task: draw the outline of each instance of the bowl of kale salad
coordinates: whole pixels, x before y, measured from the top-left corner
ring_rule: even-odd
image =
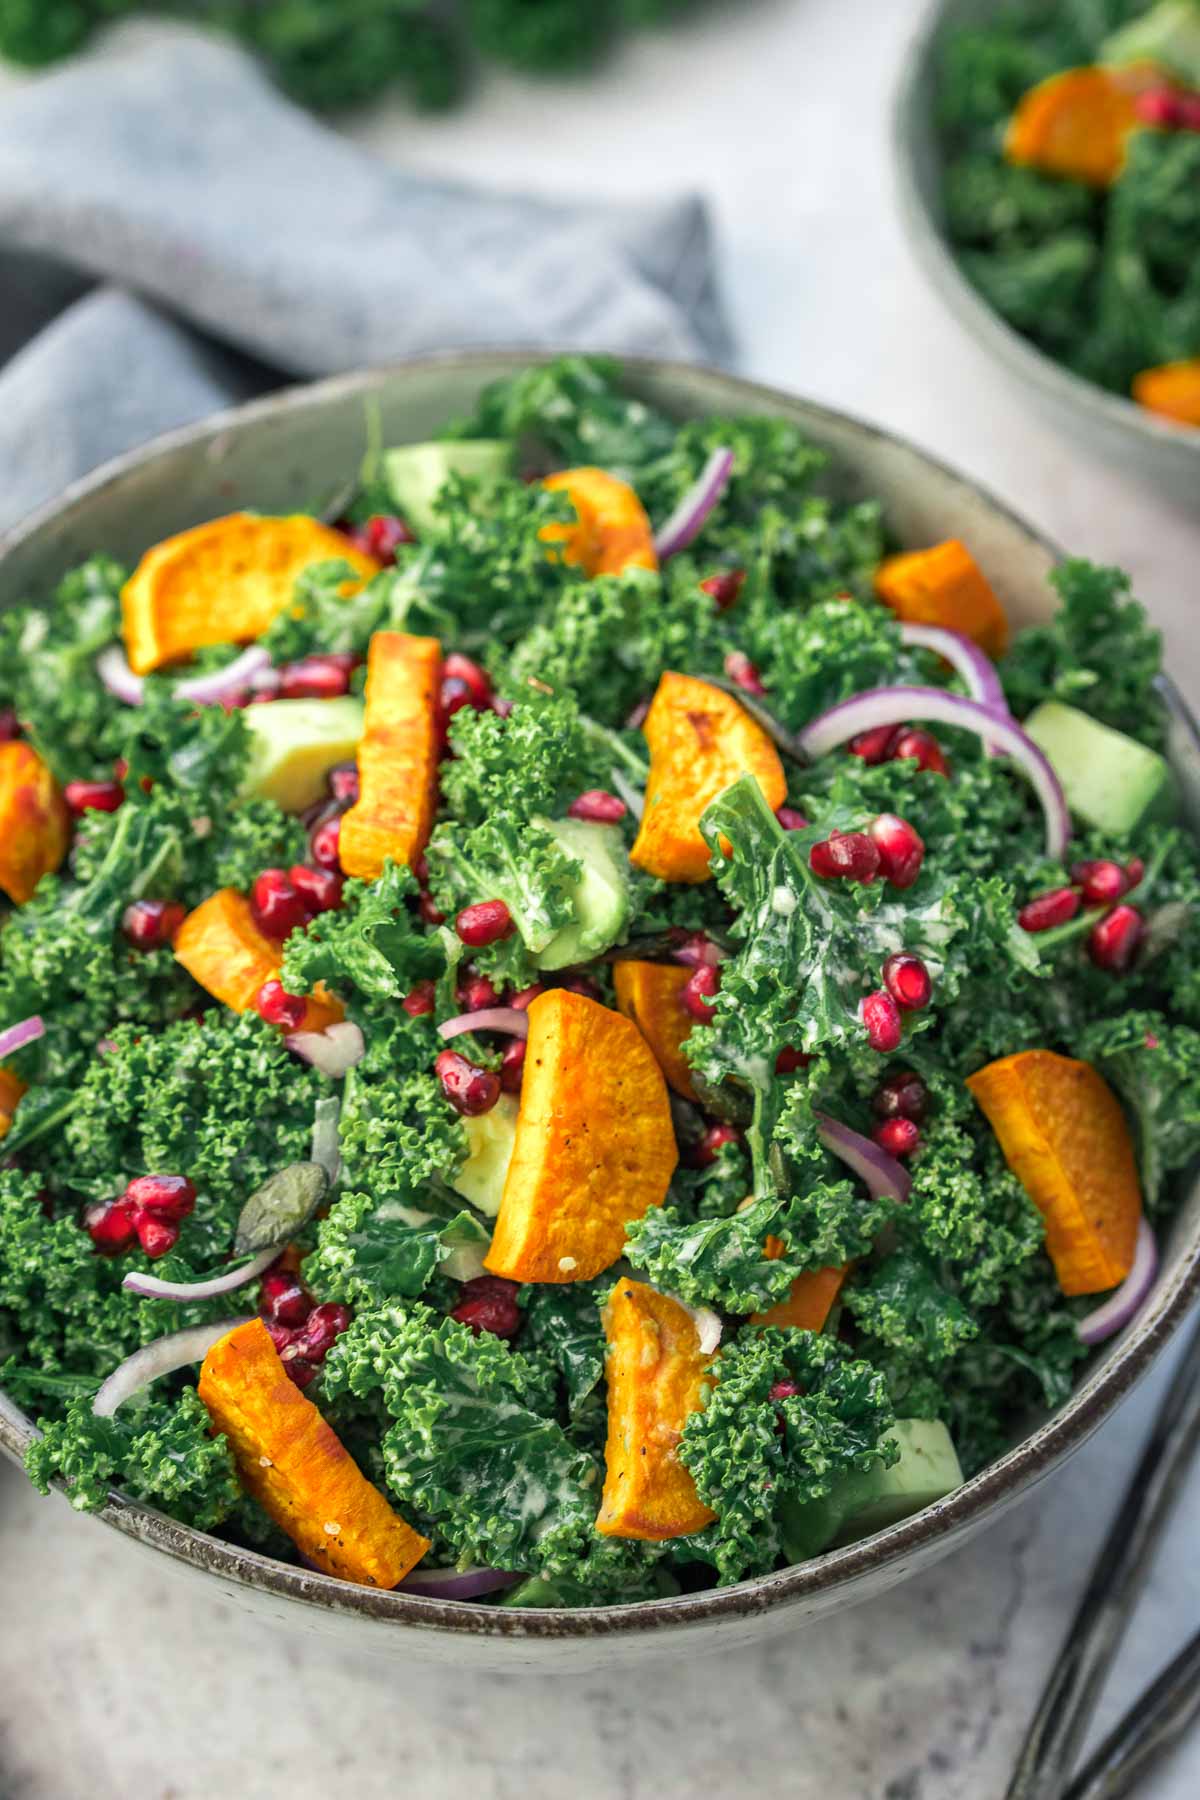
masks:
[[[1057,554],[992,500],[907,444],[834,413],[718,373],[646,362],[494,353],[434,359],[294,391],[174,435],[87,480],[6,545],[0,625],[0,1083],[0,1431],[38,1486],[278,1616],[497,1666],[577,1666],[675,1630],[734,1642],[886,1587],[962,1540],[1079,1445],[1147,1366],[1187,1310],[1200,1257],[1199,1209],[1184,1180],[1200,1137],[1200,851],[1185,822],[1196,790],[1196,742],[1125,574]]]
[[[1200,493],[1200,0],[941,0],[932,9],[908,60],[897,100],[897,160],[902,197],[915,249],[941,294],[973,336],[1079,440],[1104,449],[1167,492],[1194,502]]]

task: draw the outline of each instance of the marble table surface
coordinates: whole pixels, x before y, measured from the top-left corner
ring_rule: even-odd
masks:
[[[711,1790],[799,1800],[1000,1800],[1016,1746],[1168,1371],[1160,1368],[1070,1465],[991,1531],[914,1585],[729,1662],[663,1654],[660,1664],[569,1679],[453,1677],[444,1668],[376,1661],[265,1628],[219,1599],[202,1597],[57,1501],[39,1502],[13,1468],[0,1468],[0,1793],[2,1800],[268,1800],[297,1793],[440,1800],[673,1800]],[[711,197],[743,369],[891,425],[973,474],[1074,551],[1127,565],[1165,632],[1172,672],[1200,701],[1200,636],[1188,615],[1200,595],[1200,511],[1173,507],[1126,475],[1082,457],[1025,408],[929,293],[906,248],[896,216],[886,118],[899,57],[921,11],[917,0],[746,0],[707,12],[683,29],[641,38],[594,84],[544,87],[496,78],[468,112],[430,121],[384,107],[352,128],[385,156],[476,179],[598,194],[638,194],[649,184],[693,188]],[[1194,1629],[1200,1614],[1200,1565],[1192,1552],[1200,1502],[1198,1473],[1159,1561],[1096,1723],[1101,1730]],[[1184,1800],[1200,1791],[1200,1733],[1146,1787],[1147,1800]]]

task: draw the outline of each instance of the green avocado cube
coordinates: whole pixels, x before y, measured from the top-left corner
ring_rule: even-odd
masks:
[[[323,798],[328,771],[342,763],[353,760],[363,729],[363,701],[353,698],[279,700],[247,709],[242,713],[249,735],[249,758],[241,792],[246,797],[263,797],[274,801],[287,813],[301,813]]]
[[[1160,0],[1158,4],[1108,37],[1100,47],[1100,60],[1106,64],[1119,66],[1143,62],[1154,63],[1190,87],[1200,86],[1200,0]]]
[[[784,1552],[792,1562],[803,1562],[835,1544],[855,1540],[903,1519],[955,1490],[964,1482],[961,1467],[947,1427],[940,1421],[898,1418],[887,1436],[895,1440],[900,1450],[899,1460],[888,1469],[876,1465],[865,1471],[854,1471],[835,1479],[828,1494],[800,1502],[785,1500],[779,1509]]]
[[[504,440],[452,440],[424,442],[386,450],[382,457],[383,477],[392,501],[403,519],[419,536],[431,532],[437,524],[434,503],[451,475],[492,478],[510,474],[514,457],[514,445]]]
[[[1042,704],[1024,721],[1023,728],[1049,759],[1063,787],[1071,813],[1098,829],[1123,837],[1147,819],[1169,816],[1175,808],[1175,789],[1170,769],[1164,758],[1123,733],[1102,724],[1075,708],[1053,700]]]

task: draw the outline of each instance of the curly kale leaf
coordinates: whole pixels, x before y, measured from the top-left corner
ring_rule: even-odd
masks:
[[[594,1393],[603,1378],[605,1347],[599,1307],[611,1287],[611,1278],[601,1276],[597,1281],[529,1286],[522,1289],[518,1298],[525,1315],[521,1344],[523,1353],[540,1355],[551,1363],[561,1380],[569,1413],[573,1418]]]
[[[537,446],[555,466],[596,465],[631,481],[647,459],[670,451],[678,428],[644,402],[623,391],[620,366],[612,357],[568,355],[493,382],[483,391],[474,415],[451,426],[444,436],[525,440]]]
[[[1152,1012],[1127,1012],[1089,1024],[1077,1048],[1078,1056],[1097,1065],[1113,1084],[1136,1123],[1143,1196],[1150,1211],[1160,1210],[1166,1200],[1169,1174],[1189,1163],[1200,1151],[1200,1031]]]
[[[322,1299],[342,1301],[356,1307],[377,1307],[397,1299],[417,1299],[425,1290],[441,1265],[469,1247],[475,1251],[476,1268],[491,1239],[474,1215],[464,1210],[452,1216],[393,1198],[378,1200],[374,1193],[344,1192],[318,1226],[316,1250],[305,1260],[305,1283]]]
[[[544,825],[534,824],[508,812],[500,812],[471,829],[450,822],[437,826],[426,850],[432,895],[438,908],[450,918],[468,904],[498,898],[506,903],[515,928],[513,934],[476,953],[474,963],[484,973],[524,985],[534,978],[537,966],[531,961],[575,915],[573,893],[583,868]]]
[[[334,560],[305,567],[297,579],[291,603],[278,614],[260,640],[276,664],[302,659],[311,654],[343,653],[365,656],[373,633],[389,624],[395,582],[393,572],[386,570],[364,584],[350,564]]]
[[[435,1040],[431,1028],[425,1038],[429,1046],[423,1068],[405,1075],[373,1067],[368,1059],[349,1071],[345,1079],[339,1129],[343,1187],[348,1191],[365,1190],[379,1205],[387,1200],[411,1202],[432,1183],[444,1182],[452,1176],[467,1154],[467,1142],[459,1115],[449,1105],[435,1077],[429,1072]]]
[[[108,557],[97,556],[65,576],[48,607],[17,607],[0,615],[0,704],[13,708],[38,752],[60,780],[109,776],[125,708],[106,690],[94,670],[97,653],[118,637],[120,629],[120,592],[127,572]]]
[[[105,1503],[114,1482],[132,1498],[162,1507],[182,1522],[202,1530],[213,1530],[240,1502],[241,1494],[227,1438],[212,1434],[210,1415],[193,1387],[185,1389],[174,1402],[151,1399],[142,1404],[131,1403],[111,1418],[94,1417],[89,1398],[73,1401],[64,1420],[44,1422],[44,1435],[29,1447],[25,1465],[36,1488],[46,1494],[53,1479],[63,1480],[71,1503],[78,1510],[99,1510]]]
[[[947,226],[951,237],[962,244],[997,247],[1008,250],[1024,247],[1047,236],[1091,225],[1097,210],[1096,192],[1086,185],[1000,161],[994,152],[968,154],[949,163],[944,173],[944,199]]]
[[[986,251],[964,250],[961,259],[964,271],[986,301],[1011,323],[1051,350],[1062,354],[1083,338],[1094,304],[1094,288],[1100,262],[1100,252],[1093,238],[1081,230],[1066,231],[1032,247],[1019,246]]]
[[[281,978],[288,993],[305,994],[320,981],[343,993],[349,985],[368,998],[399,998],[408,993],[419,979],[436,976],[444,959],[437,939],[420,930],[406,904],[419,890],[415,879],[408,869],[387,861],[377,882],[353,880],[346,884],[341,908],[318,915],[304,931],[291,933],[285,944]]]
[[[597,783],[597,775],[604,773],[603,759],[597,767],[595,750],[585,722],[572,699],[561,697],[521,701],[506,718],[496,713],[464,709],[454,715],[449,736],[454,757],[442,766],[442,795],[445,808],[461,823],[476,827],[503,810],[528,820],[540,814],[557,817],[575,795]]]
[[[860,691],[899,680],[906,661],[898,622],[889,609],[875,603],[847,604],[844,599],[820,601],[806,611],[781,612],[768,595],[762,603],[753,598],[741,627],[740,641],[761,673],[768,695],[767,705],[788,725],[795,728]]]

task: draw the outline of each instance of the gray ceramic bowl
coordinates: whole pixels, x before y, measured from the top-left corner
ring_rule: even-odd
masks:
[[[981,1529],[1079,1446],[1138,1380],[1176,1330],[1200,1281],[1200,1187],[1173,1224],[1155,1292],[1135,1323],[1090,1366],[1068,1403],[954,1495],[887,1531],[808,1563],[724,1590],[587,1611],[508,1611],[357,1588],[238,1549],[115,1495],[99,1517],[103,1524],[229,1597],[293,1628],[324,1629],[360,1646],[504,1671],[527,1667],[570,1671],[670,1649],[726,1648],[803,1622],[885,1590],[925,1567]],[[364,401],[379,403],[389,442],[419,440],[472,405],[483,383],[529,363],[529,354],[496,352],[433,358],[293,390],[169,435],[86,478],[0,543],[0,605],[47,591],[61,573],[98,546],[129,559],[154,540],[239,504],[271,512],[319,502],[340,490],[364,449]],[[967,539],[1017,624],[1045,619],[1054,604],[1045,578],[1055,554],[1049,545],[996,501],[918,450],[872,427],[776,391],[698,368],[634,361],[626,364],[632,390],[682,418],[713,411],[743,411],[787,418],[830,451],[844,492],[882,497],[895,537],[913,547],[953,535]],[[1182,708],[1173,699],[1172,753],[1186,791],[1200,813],[1200,746]],[[31,1439],[31,1422],[0,1394],[0,1446],[18,1458]]]
[[[988,305],[963,274],[944,235],[940,177],[941,157],[934,121],[936,46],[942,32],[959,24],[982,20],[997,10],[997,0],[933,0],[908,53],[896,94],[893,137],[902,213],[912,246],[927,276],[962,326],[1036,404],[1082,447],[1100,451],[1172,497],[1194,505],[1200,498],[1200,430],[1174,425],[1074,374],[1035,347]]]

